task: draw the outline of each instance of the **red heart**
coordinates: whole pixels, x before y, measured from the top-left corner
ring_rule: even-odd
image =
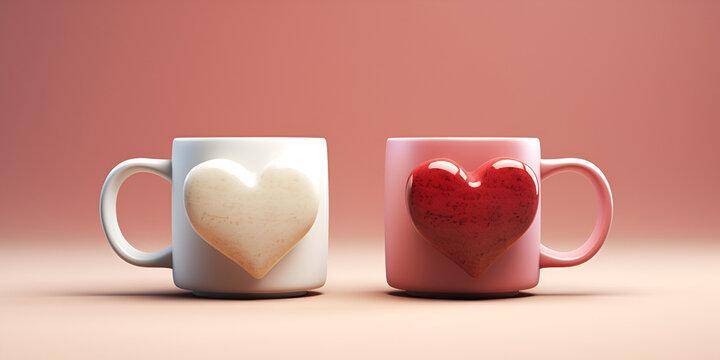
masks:
[[[471,276],[477,277],[484,273],[529,227],[535,218],[539,200],[539,187],[536,176],[529,166],[517,160],[508,158],[498,158],[489,161],[470,174],[451,159],[434,159],[419,165],[411,172],[406,187],[408,208],[415,228],[425,240],[458,265]]]

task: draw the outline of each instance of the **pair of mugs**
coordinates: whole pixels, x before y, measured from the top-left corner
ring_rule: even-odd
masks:
[[[133,159],[122,162],[109,173],[101,193],[100,212],[103,229],[112,247],[123,260],[138,266],[172,268],[175,285],[204,297],[295,297],[325,284],[327,269],[328,227],[328,175],[326,142],[324,138],[178,138],[173,141],[172,159]],[[606,238],[612,218],[612,198],[607,180],[596,166],[582,159],[540,159],[540,141],[536,138],[392,138],[387,140],[385,170],[385,241],[387,282],[392,287],[420,295],[475,295],[482,296],[511,295],[538,284],[539,268],[573,266],[585,262],[597,252]],[[565,253],[544,247],[540,241],[540,180],[566,170],[576,171],[588,177],[596,189],[599,205],[596,225],[589,239],[578,249]],[[149,253],[137,250],[121,234],[116,215],[116,201],[119,188],[125,179],[138,172],[149,172],[165,178],[172,183],[172,245],[160,251]]]

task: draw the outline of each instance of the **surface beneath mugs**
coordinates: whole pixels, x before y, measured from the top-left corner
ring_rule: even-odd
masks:
[[[279,299],[219,301],[201,298],[173,286],[170,270],[141,268],[128,265],[115,255],[105,242],[95,238],[76,244],[77,239],[53,239],[39,244],[33,239],[11,239],[18,244],[27,244],[26,248],[10,248],[6,243],[0,243],[0,350],[0,358],[129,359],[137,356],[166,358],[217,357],[242,350],[243,357],[289,358],[304,354],[317,358],[352,359],[383,358],[461,358],[482,350],[483,357],[558,358],[576,359],[579,354],[588,359],[626,358],[641,359],[720,359],[718,303],[720,295],[719,245],[699,244],[688,238],[677,245],[648,240],[630,249],[634,239],[613,237],[593,260],[576,268],[542,270],[539,286],[509,298],[473,300],[430,299],[388,294],[396,291],[385,284],[382,238],[336,240],[330,245],[328,283],[313,296]]]

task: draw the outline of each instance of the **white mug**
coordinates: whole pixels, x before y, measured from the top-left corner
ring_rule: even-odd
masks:
[[[298,296],[325,284],[327,269],[328,223],[328,189],[327,146],[324,138],[178,138],[173,140],[172,159],[130,159],[119,164],[109,174],[101,191],[100,212],[103,229],[112,247],[120,257],[129,263],[140,266],[173,268],[173,282],[180,288],[190,290],[197,295],[211,297],[251,297]],[[189,175],[193,169],[205,169],[219,162],[233,164],[250,175],[258,174],[257,179],[270,167],[291,168],[310,183],[315,190],[314,220],[307,221],[306,231],[297,236],[299,240],[262,274],[252,274],[225,249],[212,244],[208,235],[199,236],[201,227],[192,221],[186,207]],[[149,253],[138,250],[128,243],[121,233],[116,216],[116,202],[118,190],[125,179],[138,172],[149,172],[163,177],[172,183],[172,245],[160,251]],[[287,222],[280,224],[259,224],[268,227],[283,227]],[[249,211],[265,204],[261,198]],[[216,203],[224,201],[225,197],[218,197]],[[208,204],[217,207],[227,206],[222,204]],[[274,196],[282,201],[283,195]],[[201,198],[206,206],[211,199],[206,201]]]

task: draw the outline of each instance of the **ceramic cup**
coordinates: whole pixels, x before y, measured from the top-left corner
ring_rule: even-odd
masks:
[[[583,263],[596,254],[606,238],[611,222],[613,208],[610,187],[603,173],[593,163],[580,159],[541,159],[540,143],[538,138],[392,138],[387,140],[385,170],[385,241],[387,282],[392,287],[423,296],[450,295],[511,296],[538,284],[540,268],[573,266]],[[587,177],[595,187],[599,206],[595,228],[587,241],[575,251],[561,252],[542,246],[540,239],[540,180],[564,171],[575,171]]]
[[[193,291],[196,295],[214,297],[280,297],[301,295],[324,284],[326,279],[328,232],[328,182],[326,141],[322,138],[178,138],[173,141],[172,159],[133,159],[122,162],[109,173],[101,192],[100,211],[102,226],[111,246],[122,259],[137,266],[172,268],[174,283],[180,288]],[[116,216],[116,199],[121,183],[137,172],[148,172],[170,180],[172,188],[172,245],[153,254],[138,250],[128,243],[121,233]]]

